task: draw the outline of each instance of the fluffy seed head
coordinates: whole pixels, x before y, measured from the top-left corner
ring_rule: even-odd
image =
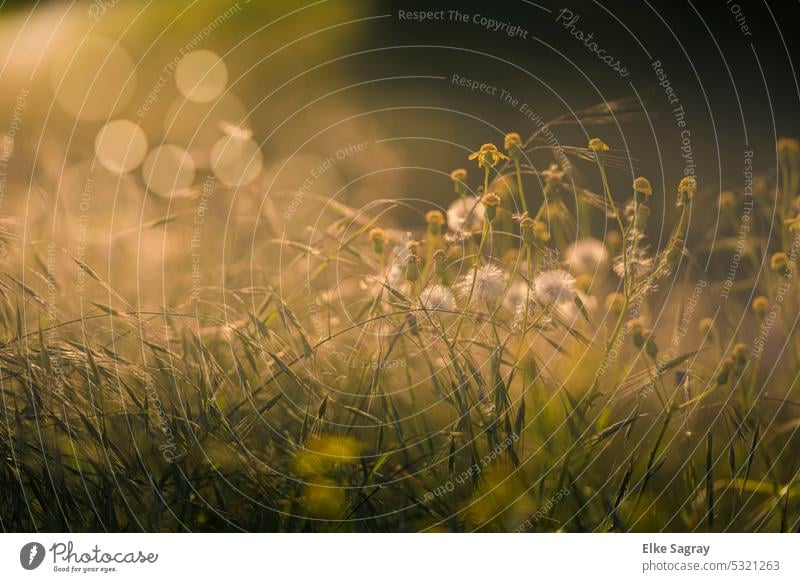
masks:
[[[575,288],[575,278],[566,271],[559,269],[554,269],[545,271],[537,276],[534,285],[534,289],[537,301],[544,305],[549,305],[560,303],[573,301],[576,295]]]
[[[455,303],[453,295],[450,290],[442,285],[435,284],[427,287],[420,293],[420,301],[425,308],[430,310],[455,311]]]
[[[455,200],[450,206],[447,211],[447,224],[449,229],[456,232],[463,231],[472,231],[480,229],[483,223],[485,214],[483,206],[475,196],[467,196],[462,199]]]
[[[477,272],[472,270],[459,282],[457,290],[460,296],[467,300],[470,296],[470,291],[473,293],[469,303],[490,303],[495,301],[499,298],[503,291],[505,286],[505,278],[502,270],[492,264],[487,264],[477,269]]]

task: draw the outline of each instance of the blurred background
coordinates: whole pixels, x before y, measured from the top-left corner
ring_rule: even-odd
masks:
[[[304,238],[326,220],[320,195],[375,213],[385,199],[409,201],[385,218],[400,227],[419,222],[419,214],[452,200],[448,171],[466,164],[466,155],[487,140],[499,143],[508,130],[528,136],[554,117],[571,122],[551,128],[555,144],[583,146],[590,136],[600,136],[629,161],[629,169],[614,171],[611,182],[626,188],[633,174],[649,175],[660,195],[653,202],[652,236],[657,241],[672,217],[675,185],[686,172],[696,172],[710,209],[722,190],[744,188],[745,152],[752,151],[752,168],[770,175],[776,172],[775,140],[799,134],[798,85],[794,75],[796,4],[784,2],[576,2],[567,7],[546,0],[493,3],[327,0],[312,2],[94,0],[90,2],[4,2],[0,11],[4,148],[1,213],[6,224],[5,259],[44,252],[39,243],[49,240],[90,265],[124,295],[137,292],[140,303],[179,304],[196,287],[259,281],[251,266],[273,264],[273,247],[255,244],[266,237]],[[640,113],[585,128],[576,112],[591,105],[628,98]],[[73,260],[60,251],[53,264],[83,292]],[[596,187],[592,165],[577,163],[572,170],[575,180]],[[716,212],[691,218],[703,231],[718,223]],[[550,152],[531,153],[540,166],[553,160]],[[427,22],[406,15],[419,11],[437,11]],[[599,59],[598,49],[613,58],[618,70]]]

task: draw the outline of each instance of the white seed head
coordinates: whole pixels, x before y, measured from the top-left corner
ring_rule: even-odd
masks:
[[[449,229],[454,232],[479,230],[482,227],[485,215],[485,209],[478,198],[473,196],[467,196],[462,199],[460,198],[454,201],[449,207],[447,211],[447,224]]]
[[[472,270],[458,283],[458,292],[460,296],[466,299],[470,297],[470,291],[472,291],[471,302],[479,303],[492,302],[496,301],[502,293],[505,287],[505,278],[502,270],[492,264],[487,264],[476,271]]]
[[[420,301],[425,308],[430,310],[455,311],[455,303],[453,295],[449,289],[439,284],[435,284],[425,288],[420,294]]]
[[[555,269],[542,272],[535,278],[534,289],[537,301],[544,305],[560,304],[566,302],[572,302],[576,296],[575,285],[575,278],[566,271],[559,269]]]

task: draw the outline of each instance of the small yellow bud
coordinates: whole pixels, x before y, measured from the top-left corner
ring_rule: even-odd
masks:
[[[790,263],[789,259],[787,254],[783,252],[776,252],[771,256],[770,263],[770,268],[774,271],[782,271],[788,268]]]
[[[637,177],[633,183],[633,188],[636,193],[640,193],[646,197],[652,196],[652,187],[648,179],[644,177]]]
[[[767,298],[763,296],[759,296],[754,299],[752,303],[751,308],[753,312],[758,318],[763,320],[766,316],[769,309],[769,302]]]
[[[445,218],[441,211],[437,210],[432,210],[426,213],[425,219],[428,225],[428,231],[431,236],[437,237],[441,234],[442,226],[445,222]]]
[[[596,153],[600,153],[605,152],[609,150],[609,146],[600,139],[598,138],[592,138],[588,143],[588,148],[592,151]]]
[[[493,221],[496,217],[497,213],[497,209],[501,202],[501,198],[494,192],[490,192],[483,195],[481,201],[485,209],[486,216],[489,221]]]
[[[369,233],[369,237],[373,245],[373,248],[376,254],[383,254],[385,247],[388,242],[388,239],[383,229],[379,228],[373,228]]]
[[[510,132],[505,135],[504,144],[504,148],[508,153],[509,157],[513,160],[518,160],[522,154],[523,142],[519,134],[515,132]]]

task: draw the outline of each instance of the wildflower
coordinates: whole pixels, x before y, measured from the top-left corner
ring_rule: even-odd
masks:
[[[777,149],[780,154],[785,154],[800,153],[800,143],[797,139],[791,138],[779,138],[777,142]]]
[[[547,169],[540,172],[541,177],[544,178],[545,184],[555,186],[560,185],[564,180],[565,174],[557,164],[551,164]]]
[[[468,175],[467,170],[462,168],[451,171],[450,176],[454,186],[455,193],[462,197],[467,195],[467,187],[466,182]]]
[[[629,321],[626,325],[627,333],[633,337],[642,336],[644,333],[644,324],[640,318],[636,318]]]
[[[498,299],[503,291],[505,286],[505,279],[502,270],[492,264],[487,264],[476,270],[471,271],[459,282],[457,290],[459,295],[466,299],[471,296],[470,302],[486,302],[491,303]]]
[[[373,228],[369,233],[369,237],[372,242],[374,250],[376,254],[381,255],[384,253],[386,243],[389,241],[383,229],[379,228]]]
[[[483,195],[481,202],[484,206],[486,218],[490,221],[493,221],[497,215],[497,208],[502,200],[500,198],[496,193],[490,192]]]
[[[442,285],[435,284],[425,288],[420,295],[420,300],[425,309],[447,311],[454,311],[455,307],[455,303],[454,298],[450,290]]]
[[[635,193],[642,194],[645,198],[649,198],[652,194],[652,187],[648,179],[640,176],[635,179],[633,183],[633,188]]]
[[[487,170],[494,167],[499,161],[509,159],[506,155],[502,154],[494,144],[489,143],[481,145],[481,149],[469,155],[468,160],[478,160],[478,166]]]
[[[605,152],[609,150],[609,146],[600,139],[598,138],[592,138],[588,143],[588,148],[596,154]]]
[[[453,231],[473,231],[480,228],[484,219],[484,206],[480,204],[478,198],[472,196],[468,196],[464,198],[454,201],[447,210],[447,224],[449,229]]]
[[[752,303],[751,308],[754,313],[759,319],[764,320],[765,317],[769,308],[769,302],[767,298],[763,296],[759,296],[754,299]]]
[[[437,237],[441,235],[442,226],[445,221],[444,217],[441,211],[437,210],[431,210],[426,214],[425,218],[428,225],[428,232],[433,237]]]
[[[518,161],[522,154],[523,143],[519,133],[513,132],[505,134],[504,144],[504,148],[508,153],[509,158],[514,161]]]
[[[575,287],[576,282],[573,276],[561,269],[552,269],[542,273],[535,279],[534,288],[536,298],[541,304],[548,305],[573,301],[576,296]]]
[[[576,241],[569,246],[566,253],[566,262],[572,273],[578,275],[586,273],[595,273],[608,262],[608,252],[602,242],[593,238],[585,238]]]
[[[679,182],[678,191],[679,196],[678,203],[680,205],[692,199],[697,190],[697,179],[693,176],[686,176]]]

